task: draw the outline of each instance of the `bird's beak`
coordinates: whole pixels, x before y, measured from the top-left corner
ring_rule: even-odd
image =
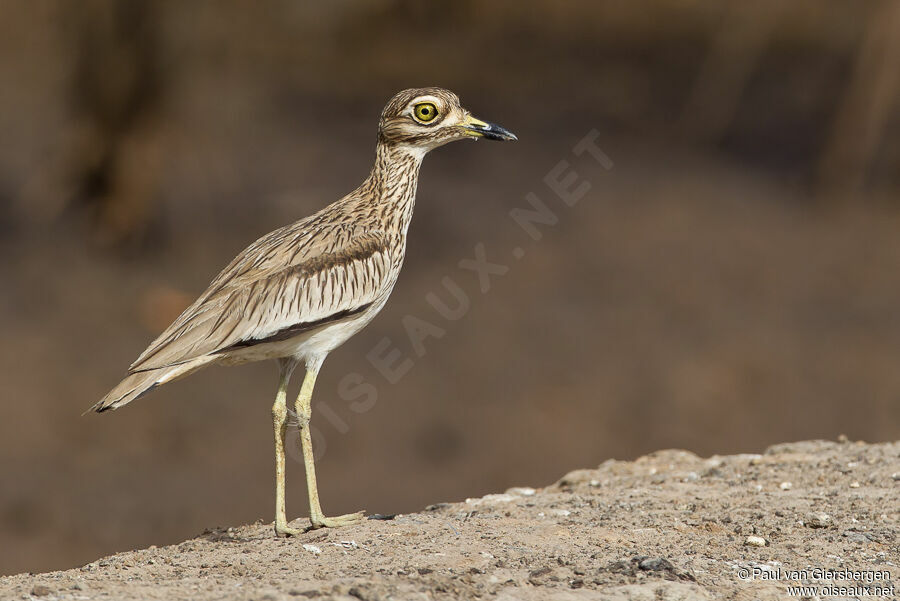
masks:
[[[464,135],[474,137],[481,137],[492,140],[505,141],[513,141],[518,139],[513,133],[498,125],[486,122],[476,118],[471,115],[467,115],[460,126],[463,131]]]

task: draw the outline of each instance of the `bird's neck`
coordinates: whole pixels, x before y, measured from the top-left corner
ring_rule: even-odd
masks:
[[[419,169],[426,150],[414,147],[379,143],[377,147],[375,164],[364,186],[369,188],[379,207],[378,213],[388,231],[400,231],[405,236],[409,226],[414,208]]]

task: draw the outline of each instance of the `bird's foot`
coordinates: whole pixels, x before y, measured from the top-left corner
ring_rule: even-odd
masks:
[[[326,517],[321,515],[311,517],[311,529],[325,528],[336,528],[355,524],[365,520],[365,514],[363,510],[359,512],[332,517]]]
[[[293,528],[289,527],[285,524],[280,524],[276,523],[275,526],[276,537],[284,537],[297,536],[304,532],[302,529]]]

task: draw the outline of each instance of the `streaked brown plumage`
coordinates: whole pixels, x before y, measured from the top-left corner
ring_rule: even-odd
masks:
[[[374,168],[359,188],[313,215],[265,235],[242,252],[215,278],[206,291],[130,365],[129,375],[91,409],[100,412],[120,407],[158,386],[214,363],[230,364],[277,358],[282,373],[273,411],[276,449],[276,531],[280,536],[298,532],[287,527],[284,512],[284,439],[286,428],[286,387],[295,366],[303,361],[307,372],[296,406],[307,473],[312,527],[344,525],[360,519],[362,513],[326,519],[319,508],[309,432],[310,398],[318,370],[328,353],[366,325],[383,307],[397,279],[405,255],[406,237],[414,206],[419,167],[426,152],[453,140],[482,137],[499,140],[515,140],[515,136],[498,126],[478,120],[461,108],[456,94],[437,87],[402,90],[389,101],[380,118]]]

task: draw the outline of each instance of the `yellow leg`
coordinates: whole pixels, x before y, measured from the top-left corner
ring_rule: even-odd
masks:
[[[287,426],[287,417],[286,396],[288,384],[292,373],[297,363],[294,359],[279,361],[280,377],[278,391],[272,408],[275,448],[276,486],[275,531],[277,536],[298,535],[301,531],[287,526],[285,503],[285,455],[284,448]]]
[[[313,451],[309,425],[311,417],[311,399],[317,375],[321,362],[312,362],[307,365],[307,371],[299,394],[295,404],[300,432],[301,445],[304,458],[309,498],[311,527],[315,529],[325,527],[338,527],[352,524],[364,520],[364,511],[329,518],[324,516],[320,506],[317,489]]]

